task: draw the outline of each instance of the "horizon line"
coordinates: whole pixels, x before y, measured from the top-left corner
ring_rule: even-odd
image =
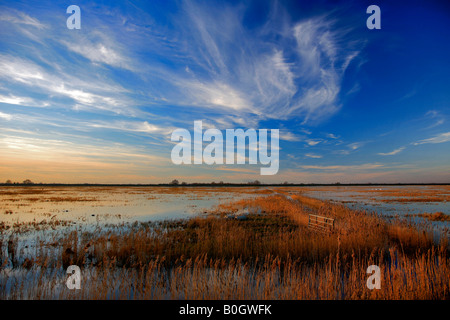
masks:
[[[398,186],[421,185],[450,185],[450,182],[433,182],[423,183],[419,182],[413,183],[405,183],[401,182],[393,183],[373,183],[369,182],[365,183],[342,183],[338,182],[334,183],[291,183],[287,182],[279,183],[266,183],[244,182],[240,183],[214,182],[172,183],[150,183],[146,184],[138,183],[41,183],[22,183],[17,182],[13,183],[0,183],[0,186],[25,186],[29,187],[36,186],[170,186],[175,187],[198,186],[271,186]]]

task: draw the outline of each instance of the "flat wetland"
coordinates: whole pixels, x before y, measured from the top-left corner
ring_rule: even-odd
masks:
[[[252,194],[264,192],[256,188],[248,188],[244,190],[239,190],[228,188],[221,188],[155,187],[97,187],[93,186],[85,187],[43,187],[33,186],[31,187],[0,187],[0,213],[5,213],[0,221],[7,223],[26,223],[35,222],[39,223],[53,219],[86,225],[95,225],[109,223],[144,221],[151,221],[164,219],[185,218],[201,213],[222,201],[247,197]]]
[[[302,189],[304,193],[317,198],[325,200],[337,201],[348,204],[352,207],[387,214],[390,212],[401,214],[412,213],[422,213],[428,211],[441,211],[446,214],[450,214],[450,186],[446,185],[417,185],[413,186],[347,186],[325,187],[306,187]]]
[[[0,299],[450,299],[449,227],[450,205],[450,185],[393,186],[321,186],[313,187],[281,186],[57,186],[0,186]],[[317,214],[335,219],[335,227],[329,234],[308,229],[308,214]],[[68,265],[78,265],[81,269],[81,290],[71,290],[66,287]],[[378,265],[381,271],[381,289],[369,290],[366,285],[367,277],[366,270],[369,265]]]

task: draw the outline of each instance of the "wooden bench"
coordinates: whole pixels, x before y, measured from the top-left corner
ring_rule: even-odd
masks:
[[[331,232],[334,228],[334,219],[332,218],[321,216],[310,214],[309,213],[308,226],[308,227],[314,230],[322,232]]]

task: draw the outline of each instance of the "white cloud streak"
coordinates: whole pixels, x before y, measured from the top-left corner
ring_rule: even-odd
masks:
[[[307,153],[309,154],[305,154],[305,157],[316,159],[319,159],[323,157],[320,155],[313,154],[311,153]]]
[[[338,172],[341,171],[350,171],[367,170],[371,170],[383,168],[386,167],[382,164],[375,164],[367,163],[369,164],[353,165],[336,165],[324,166],[310,165],[306,165],[300,166],[301,168],[306,169],[319,170],[323,171],[327,171],[329,170]]]
[[[80,36],[70,41],[62,40],[61,43],[66,46],[67,49],[80,55],[91,61],[93,63],[99,63],[125,69],[134,70],[130,65],[129,61],[124,54],[122,54],[117,42],[110,38],[104,33],[97,31],[89,33],[89,38]]]
[[[429,144],[433,144],[449,142],[450,140],[450,132],[445,132],[447,133],[442,133],[437,135],[434,137],[426,139],[421,140],[417,142],[413,143],[413,145]]]
[[[1,7],[0,10],[0,21],[4,21],[9,23],[23,25],[31,26],[39,29],[43,29],[47,26],[39,21],[39,20],[28,15],[27,14],[17,10],[9,8]]]
[[[387,156],[395,155],[401,152],[405,149],[405,147],[401,147],[399,148],[387,153],[378,153],[378,155]]]
[[[200,5],[193,2],[184,2],[178,14],[173,17],[173,30],[154,23],[153,18],[140,12],[134,17],[126,14],[108,15],[109,22],[126,28],[110,28],[111,32],[103,28],[101,19],[95,22],[99,28],[87,35],[72,35],[70,39],[60,37],[57,41],[70,51],[87,59],[93,64],[93,68],[104,66],[132,71],[149,89],[139,93],[143,101],[147,96],[147,103],[176,106],[180,108],[204,108],[222,115],[231,112],[238,117],[253,118],[258,120],[271,119],[285,120],[295,116],[303,116],[305,122],[319,121],[330,116],[339,109],[338,96],[342,79],[346,68],[359,54],[354,42],[350,45],[345,41],[346,32],[336,29],[333,21],[327,17],[313,17],[294,24],[270,18],[261,30],[250,30],[244,25],[245,6],[233,6],[225,3],[216,7],[209,5]],[[91,79],[99,73],[84,70],[90,79],[77,82],[63,66],[57,65],[61,76],[56,76],[31,61],[3,56],[2,73],[14,81],[45,90],[50,94],[65,96],[75,101],[76,110],[95,109],[120,113],[129,106],[138,103],[128,100],[116,90],[105,92],[98,83],[100,79]],[[38,19],[17,14],[24,23],[40,26]],[[142,54],[134,49],[144,50],[147,59],[142,59]],[[148,42],[152,45],[142,47],[141,42]],[[56,31],[48,35],[58,38]],[[277,4],[279,13],[284,10]]]
[[[123,113],[131,113],[131,102],[124,94],[126,90],[115,84],[112,85],[105,82],[100,83],[99,80],[86,78],[82,79],[77,78],[69,74],[53,74],[37,64],[29,60],[14,57],[7,55],[0,55],[0,78],[8,81],[12,81],[26,86],[33,91],[47,95],[49,100],[55,96],[72,99],[79,109],[96,110],[102,110],[120,114]],[[29,97],[21,97],[11,94],[8,96],[0,96],[1,102],[26,106],[44,106],[48,105],[48,101],[39,102]]]
[[[100,122],[92,122],[86,125],[93,128],[103,128],[116,130],[121,131],[138,132],[142,133],[157,134],[167,134],[171,133],[172,129],[170,128],[165,128],[152,124],[150,124],[146,121],[141,122],[139,121],[124,121],[104,122]]]
[[[188,1],[184,8],[187,16],[180,17],[179,23],[186,30],[178,36],[182,39],[180,49],[184,59],[174,60],[174,65],[180,64],[180,73],[171,73],[165,80],[170,82],[180,94],[173,94],[168,98],[170,103],[207,108],[215,108],[221,111],[233,111],[240,115],[251,114],[261,119],[269,118],[282,120],[294,116],[303,116],[305,122],[319,121],[330,116],[339,109],[338,95],[341,89],[340,85],[346,68],[358,56],[359,51],[349,47],[343,39],[345,33],[335,29],[334,24],[321,17],[313,18],[291,25],[286,33],[279,34],[277,22],[265,24],[264,33],[248,30],[243,26],[243,8],[200,6]],[[268,40],[268,35],[282,37],[275,42]]]
[[[0,113],[0,118],[8,121],[12,119],[12,115],[1,112]]]

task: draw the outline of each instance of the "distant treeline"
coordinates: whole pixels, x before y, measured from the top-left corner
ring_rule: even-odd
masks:
[[[180,183],[176,180],[168,183],[150,184],[113,184],[91,183],[38,183],[34,183],[29,180],[25,180],[24,182],[10,182],[0,183],[0,186],[76,186],[74,187],[83,186],[99,186],[106,187],[110,186],[125,187],[142,187],[153,186],[176,187],[192,187],[203,186],[226,187],[235,187],[256,186],[263,187],[278,186],[276,187],[285,186],[306,186],[304,187],[313,186],[409,186],[442,185],[450,185],[450,183],[339,183],[341,182],[324,184],[320,183],[291,183],[287,182],[279,183],[263,183],[257,180],[244,183],[211,182],[207,183],[200,182],[188,183],[184,182]]]

